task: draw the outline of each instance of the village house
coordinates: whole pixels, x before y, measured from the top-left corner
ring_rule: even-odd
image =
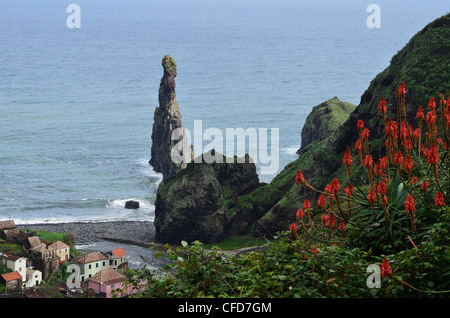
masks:
[[[59,259],[54,249],[48,246],[44,243],[39,244],[33,247],[28,250],[30,257],[35,268],[42,272],[43,279],[47,278],[59,269]]]
[[[80,279],[82,283],[90,279],[94,275],[100,271],[105,269],[109,269],[108,257],[99,252],[93,252],[82,255],[77,261],[80,267]]]
[[[106,296],[106,298],[111,298],[113,289],[123,289],[123,282],[125,281],[126,277],[115,270],[111,268],[100,271],[90,278],[88,283],[88,287],[92,289],[96,293],[102,296]]]
[[[22,257],[14,256],[8,256],[6,259],[6,267],[12,270],[13,272],[16,271],[20,274],[23,282],[27,281],[26,280],[26,275],[27,259]]]
[[[37,236],[29,236],[31,237],[27,237],[27,239],[25,241],[25,245],[26,249],[30,249],[35,247],[41,244],[42,244],[41,239]]]
[[[121,247],[118,248],[112,251],[110,251],[104,254],[109,260],[109,268],[112,268],[122,273],[128,269],[128,264],[126,258],[126,254],[125,250]]]
[[[0,221],[0,238],[1,238],[7,241],[13,241],[17,234],[18,235],[20,231],[16,226],[14,221],[12,220],[7,220],[5,221]]]
[[[31,268],[27,268],[26,271],[26,280],[25,287],[29,288],[30,287],[38,286],[41,283],[42,279],[42,272],[38,270]]]
[[[2,274],[0,277],[1,282],[5,284],[6,286],[6,292],[18,292],[22,291],[22,276],[16,271],[14,271],[14,272]]]
[[[61,241],[57,241],[52,244],[49,247],[54,249],[57,256],[58,256],[60,264],[61,264],[70,259],[70,246],[66,244]]]

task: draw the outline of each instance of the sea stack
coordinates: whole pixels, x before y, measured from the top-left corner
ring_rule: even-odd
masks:
[[[177,150],[177,158],[183,157],[183,150],[189,149],[182,143],[187,143],[187,139],[183,137],[182,131],[176,139],[172,141],[172,132],[178,128],[183,128],[182,119],[178,104],[176,100],[175,87],[175,78],[177,74],[176,64],[174,60],[171,56],[167,55],[162,59],[162,64],[164,72],[159,89],[159,107],[156,107],[154,114],[154,121],[152,133],[152,137],[151,158],[149,162],[152,166],[155,172],[162,173],[164,178],[172,176],[186,167],[186,160],[180,162],[172,160],[172,152]]]

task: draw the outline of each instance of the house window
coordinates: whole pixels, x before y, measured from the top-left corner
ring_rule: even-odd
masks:
[[[96,268],[98,268],[98,263],[96,263]]]
[[[106,261],[103,261],[103,265],[104,267],[106,263],[104,262]]]
[[[91,266],[93,265],[89,264],[88,268],[91,269]]]

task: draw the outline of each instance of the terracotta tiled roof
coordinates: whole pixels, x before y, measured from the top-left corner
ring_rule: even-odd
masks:
[[[107,260],[108,258],[101,253],[99,252],[90,252],[92,253],[88,253],[79,258],[78,261],[79,263],[84,264],[99,261],[103,260]]]
[[[3,274],[1,275],[3,279],[7,282],[14,281],[12,280],[22,279],[22,276],[18,273],[20,272],[15,271],[14,272]]]
[[[11,255],[12,256],[8,256],[7,260],[14,261],[14,262],[20,258],[21,257],[17,256]]]
[[[63,242],[61,241],[57,241],[52,244],[49,246],[56,250],[65,249],[65,248],[69,248],[69,246]]]
[[[0,221],[0,230],[3,229],[14,228],[16,227],[14,221],[12,220],[8,220],[4,221]]]
[[[107,269],[99,272],[90,278],[89,281],[100,283],[112,284],[115,283],[120,282],[126,277],[115,270],[113,269]]]
[[[124,255],[126,254],[126,253],[122,247],[120,247],[116,249],[111,252],[113,254],[118,258],[119,258]]]

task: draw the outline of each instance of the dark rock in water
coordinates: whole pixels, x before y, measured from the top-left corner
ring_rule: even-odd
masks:
[[[193,162],[188,164],[187,167],[174,176],[163,180],[159,186],[155,203],[155,237],[158,242],[178,244],[183,240],[189,242],[197,240],[203,243],[217,243],[228,235],[228,230],[233,219],[233,215],[228,209],[227,201],[231,201],[233,197],[249,192],[260,185],[255,164],[247,159],[246,163],[239,163],[236,158],[227,158],[220,154],[216,153],[216,158],[222,157],[222,163],[214,162],[210,164],[205,162],[197,163]]]
[[[183,129],[181,114],[176,100],[175,87],[175,78],[177,74],[176,62],[167,54],[162,61],[162,65],[164,69],[164,74],[161,80],[159,91],[159,107],[156,107],[154,114],[154,122],[152,132],[152,137],[151,158],[149,162],[152,166],[155,172],[162,173],[164,178],[172,176],[182,169],[186,167],[186,160],[177,163],[172,160],[172,151],[178,151],[181,158],[185,155],[192,158],[193,149],[186,146],[188,140],[182,136],[185,134],[181,132],[176,140],[172,140],[172,133],[178,128]],[[187,154],[183,153],[183,149],[190,152]],[[177,145],[177,149],[173,148]],[[179,146],[181,150],[177,150]]]
[[[138,201],[136,201],[130,200],[125,203],[125,208],[128,209],[138,209],[140,206]]]

